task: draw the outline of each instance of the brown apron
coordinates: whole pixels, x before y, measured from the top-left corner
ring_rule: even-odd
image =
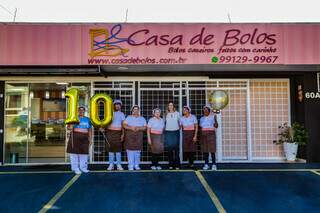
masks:
[[[200,141],[201,147],[201,151],[205,153],[215,153],[216,151],[216,135],[215,131],[201,131]]]
[[[135,132],[131,130],[126,130],[125,133],[125,146],[126,150],[142,150],[143,144],[143,131],[139,131]]]
[[[106,136],[108,141],[110,145],[110,147],[108,147],[108,144],[106,147],[109,152],[121,152],[122,150],[122,145],[121,138],[122,130],[109,130],[109,128],[106,132]]]
[[[151,152],[155,154],[159,154],[163,153],[164,149],[164,145],[163,134],[151,134],[153,133],[150,134],[151,140],[151,144],[150,149],[151,147]]]
[[[72,131],[70,135],[70,136],[67,147],[67,153],[78,154],[88,154],[89,152],[89,134],[87,133],[76,132]]]
[[[183,130],[183,151],[186,152],[196,152],[197,147],[194,141],[193,140],[194,135],[195,131],[196,130]]]

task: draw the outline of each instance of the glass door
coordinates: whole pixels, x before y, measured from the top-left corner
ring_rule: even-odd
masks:
[[[5,128],[4,132],[5,146],[5,152],[4,163],[23,163],[27,162],[27,145],[29,132],[28,125],[29,120],[28,117],[28,84],[6,84],[5,89]]]
[[[66,115],[66,101],[65,94],[68,86],[76,87],[80,90],[79,99],[79,105],[84,106],[88,109],[88,104],[90,99],[91,83],[70,84],[66,83],[6,83],[5,88],[5,127],[4,131],[5,137],[5,163],[62,163],[67,161],[66,148],[66,128],[64,122]],[[87,110],[86,116],[89,114]]]
[[[66,101],[65,96],[66,88],[66,84],[52,83],[30,83],[30,112],[29,117],[30,121],[29,125],[30,131],[30,135],[28,145],[28,163],[54,163],[65,162],[65,129],[64,120],[66,116]]]

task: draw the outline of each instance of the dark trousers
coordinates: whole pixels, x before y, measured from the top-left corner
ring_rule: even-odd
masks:
[[[178,168],[180,167],[180,160],[179,153],[179,149],[170,149],[172,150],[168,150],[168,157],[169,163],[169,167],[173,167]]]
[[[193,165],[194,164],[195,152],[184,152],[185,160],[187,160],[189,163],[189,165]]]
[[[203,153],[205,162],[205,164],[209,164],[209,153]],[[216,164],[216,160],[215,153],[211,153],[212,160],[212,164]]]
[[[152,166],[158,166],[159,165],[159,161],[161,156],[161,154],[154,154],[153,152],[151,156],[152,160],[151,158],[152,162]]]

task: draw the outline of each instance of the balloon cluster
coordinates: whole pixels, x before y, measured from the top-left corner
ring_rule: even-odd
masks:
[[[111,121],[112,123],[113,115],[113,105],[111,97],[105,94],[99,93],[101,94],[95,94],[90,100],[90,119],[93,125],[94,126],[98,128],[103,128],[110,124]],[[70,88],[64,96],[68,98],[67,107],[67,117],[65,120],[65,124],[75,124],[79,123],[78,110],[79,94],[79,90],[75,88]],[[100,119],[99,114],[99,106],[101,102],[103,103],[104,107],[104,112],[103,119]]]

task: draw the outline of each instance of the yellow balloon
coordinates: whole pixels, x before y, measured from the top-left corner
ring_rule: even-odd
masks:
[[[96,94],[91,98],[90,105],[90,116],[92,124],[96,127],[103,128],[105,127],[112,121],[113,117],[113,105],[111,97],[105,94]],[[101,100],[104,104],[104,115],[102,121],[99,117],[99,103]]]
[[[78,116],[78,96],[79,92],[78,89],[74,88],[71,88],[66,92],[65,97],[69,98],[68,99],[67,110],[67,117],[65,120],[65,124],[75,124],[80,122]]]
[[[227,92],[222,90],[218,90],[209,95],[209,103],[210,103],[213,110],[218,110],[218,111],[223,109],[228,105],[229,101],[229,96]]]

